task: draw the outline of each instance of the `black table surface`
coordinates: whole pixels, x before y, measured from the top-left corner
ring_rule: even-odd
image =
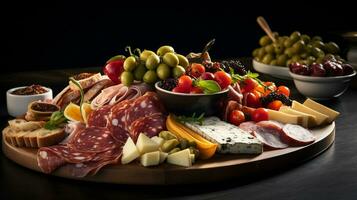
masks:
[[[306,162],[287,168],[281,169],[262,175],[256,176],[252,174],[242,179],[234,179],[223,182],[207,183],[192,185],[166,186],[142,186],[107,184],[78,181],[55,177],[32,171],[20,166],[8,159],[1,152],[0,159],[0,183],[1,199],[82,199],[165,199],[169,198],[180,199],[300,199],[357,199],[357,91],[351,88],[337,99],[321,102],[342,113],[336,122],[336,138],[334,144],[320,155]],[[77,73],[78,69],[72,70],[50,70],[46,71],[0,74],[1,105],[0,110],[1,125],[4,126],[9,118],[6,111],[5,90],[13,87],[37,83],[54,88],[55,93],[65,86],[69,75]],[[262,79],[268,79],[290,86],[293,98],[301,101],[305,98],[295,90],[292,82],[278,80],[268,76],[263,76]],[[100,68],[88,68],[80,71],[96,71]]]

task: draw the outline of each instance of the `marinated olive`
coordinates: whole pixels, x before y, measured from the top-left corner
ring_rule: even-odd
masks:
[[[305,34],[304,34],[300,36],[302,37],[301,38],[305,43],[305,44],[309,43],[311,40],[310,36],[309,36]]]
[[[259,48],[255,49],[254,49],[252,53],[253,58],[254,57],[258,57],[259,49]]]
[[[308,53],[304,52],[300,54],[300,56],[302,59],[306,59],[309,55]]]
[[[188,59],[184,56],[180,54],[176,54],[177,57],[179,61],[179,65],[180,65],[186,69],[189,65],[189,63]]]
[[[170,53],[166,53],[163,57],[163,62],[168,65],[168,66],[173,67],[177,66],[179,64],[179,60],[177,56],[173,53],[169,52]]]
[[[140,55],[140,60],[144,62],[146,62],[147,58],[150,56],[155,54],[153,51],[149,50],[144,50]]]
[[[259,49],[258,54],[258,58],[263,59],[263,58],[266,53],[264,48],[263,47]]]
[[[274,46],[274,50],[275,54],[282,54],[284,52],[284,48],[281,44],[275,43],[272,45]]]
[[[189,147],[189,141],[187,139],[183,138],[180,140],[180,147],[181,149],[185,149]]]
[[[287,66],[288,66],[294,62],[292,59],[288,59],[290,60],[287,60],[286,65]]]
[[[266,54],[262,60],[263,63],[265,64],[269,64],[274,58],[275,57],[271,54]]]
[[[318,57],[319,59],[319,57],[323,58],[325,55],[325,53],[320,49],[316,47],[313,47],[312,50],[312,54],[314,57]]]
[[[198,149],[193,147],[189,147],[190,153],[195,155],[195,158],[198,158],[200,153]]]
[[[155,54],[151,54],[153,55],[150,55],[147,59],[145,64],[147,69],[152,70],[154,69],[159,65],[160,61],[160,57]]]
[[[148,84],[152,84],[156,82],[157,80],[157,76],[156,71],[152,70],[148,70],[144,75],[143,77],[143,81]]]
[[[318,36],[315,36],[310,40],[315,41],[322,41],[322,37]]]
[[[160,137],[166,140],[174,139],[178,139],[177,138],[174,134],[169,131],[162,131],[159,133],[159,137]]]
[[[166,141],[162,144],[161,149],[164,152],[168,152],[175,148],[179,143],[180,142],[176,139],[171,139]]]
[[[301,33],[297,31],[293,32],[290,36],[290,40],[294,43],[298,41],[301,37]]]
[[[316,58],[312,56],[308,56],[310,57],[307,57],[306,62],[307,65],[311,65],[312,63],[316,61]]]
[[[332,42],[329,42],[325,44],[326,51],[330,53],[335,54],[339,53],[340,50],[338,45],[336,43]]]
[[[326,47],[324,43],[321,41],[315,41],[312,43],[313,47],[316,47],[322,50],[325,50],[325,46]]]
[[[274,52],[274,48],[273,44],[270,44],[264,47],[266,52],[269,54],[275,53]]]
[[[285,48],[284,54],[288,55],[289,59],[290,58],[294,55],[294,51],[291,47],[286,49]]]
[[[134,76],[135,80],[141,81],[143,78],[143,77],[147,70],[144,64],[142,63],[143,64],[139,64],[138,68],[137,66],[136,69],[134,71]]]
[[[123,71],[125,72],[122,72],[120,77],[121,81],[121,84],[122,82],[125,86],[129,86],[133,83],[134,77],[132,73],[128,71]]]
[[[293,41],[289,38],[285,40],[284,43],[284,47],[287,48],[291,47],[294,43],[294,41]]]
[[[196,147],[197,145],[197,143],[196,142],[192,140],[193,141],[189,141],[189,146],[192,147]]]
[[[288,59],[288,56],[285,54],[281,54],[283,55],[279,55],[277,58],[277,65],[280,66],[285,66],[286,63]]]
[[[274,59],[268,64],[275,66],[277,65],[277,61],[278,60]]]
[[[262,47],[267,45],[273,42],[272,41],[266,34],[265,36],[261,37],[259,41],[259,43]]]
[[[136,60],[137,59],[133,56],[129,56],[131,57],[126,58],[123,64],[123,68],[127,71],[132,71],[137,67],[138,63]]]
[[[293,55],[291,59],[292,60],[294,61],[292,62],[299,62],[301,59],[299,55]]]
[[[164,63],[163,63],[159,64],[159,65],[156,70],[157,75],[161,80],[165,80],[170,77],[170,67]]]
[[[305,50],[307,54],[311,54],[312,52],[313,47],[312,44],[308,44],[305,46]]]
[[[157,51],[157,55],[162,56],[163,56],[167,53],[169,52],[174,53],[174,51],[173,47],[165,45],[166,46],[161,46]]]
[[[302,40],[301,40],[297,41],[297,42],[293,44],[292,48],[293,48],[294,53],[299,53],[303,50],[305,46],[305,42]]]
[[[186,71],[185,70],[182,66],[178,65],[172,69],[172,75],[174,78],[178,78],[182,75],[185,74]]]

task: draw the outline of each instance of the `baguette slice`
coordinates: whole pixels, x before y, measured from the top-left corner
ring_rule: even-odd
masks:
[[[33,131],[29,131],[28,134],[27,134],[23,136],[25,143],[26,147],[31,147],[35,148],[38,147],[37,142],[37,130]]]
[[[52,130],[48,130],[43,128],[38,130],[37,131],[37,143],[38,147],[42,147],[49,146],[56,144],[57,144],[63,140],[66,136],[66,134],[64,130],[64,128],[59,128]]]
[[[12,130],[17,132],[24,131],[29,131],[36,130],[44,126],[45,122],[43,121],[27,121],[23,119],[14,119],[7,122]]]

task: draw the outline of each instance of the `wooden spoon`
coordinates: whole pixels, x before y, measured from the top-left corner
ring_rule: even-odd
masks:
[[[273,33],[270,27],[266,21],[262,16],[260,16],[257,18],[257,22],[260,26],[265,32],[268,36],[274,43],[276,42],[276,38],[275,38]]]

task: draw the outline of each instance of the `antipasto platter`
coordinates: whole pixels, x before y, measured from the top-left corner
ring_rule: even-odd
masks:
[[[186,56],[179,54],[170,46],[162,46],[156,52],[136,49],[132,52],[128,47],[129,56],[120,55],[110,58],[103,69],[103,73],[82,73],[69,77],[69,84],[53,98],[32,99],[46,93],[47,88],[35,85],[9,90],[8,96],[12,98],[22,98],[31,97],[26,110],[17,112],[23,114],[8,122],[8,126],[3,131],[3,152],[8,158],[25,167],[48,174],[68,178],[90,181],[129,184],[149,184],[156,185],[194,183],[205,181],[217,181],[252,174],[256,174],[305,161],[321,153],[333,143],[335,135],[335,120],[340,113],[310,99],[300,102],[291,99],[289,87],[277,86],[272,82],[259,80],[259,74],[250,72],[238,60],[212,61],[207,51],[215,41],[210,41],[201,53],[191,53]]]

